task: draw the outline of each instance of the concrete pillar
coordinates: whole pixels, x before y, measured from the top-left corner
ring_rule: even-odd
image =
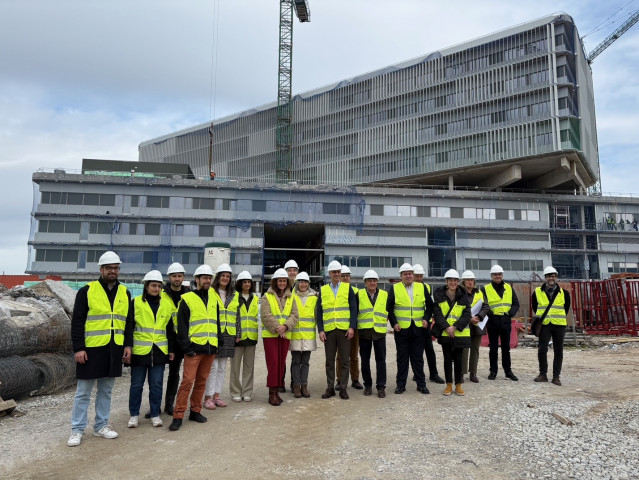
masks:
[[[450,176],[449,174],[448,181],[449,190],[452,191],[454,190],[454,178],[451,174]]]

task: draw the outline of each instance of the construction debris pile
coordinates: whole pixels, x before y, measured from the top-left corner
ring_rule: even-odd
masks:
[[[46,280],[28,288],[16,287],[12,289],[0,288],[0,397],[7,399],[16,398],[26,395],[40,395],[56,392],[75,384],[75,365],[72,352],[71,331],[71,318],[76,292],[61,282]]]

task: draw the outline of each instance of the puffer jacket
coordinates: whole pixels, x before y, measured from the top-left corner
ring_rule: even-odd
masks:
[[[434,300],[434,318],[435,322],[443,331],[450,326],[441,309],[440,303],[446,301],[451,309],[455,303],[466,306],[465,307],[459,319],[453,325],[459,333],[462,331],[470,324],[470,301],[466,292],[462,287],[458,286],[455,295],[455,300],[451,302],[446,293],[446,285],[436,289],[433,296]],[[437,343],[444,344],[450,343],[452,340],[455,348],[463,348],[471,346],[470,336],[466,337],[460,337],[456,336],[452,339],[448,336],[441,335]]]

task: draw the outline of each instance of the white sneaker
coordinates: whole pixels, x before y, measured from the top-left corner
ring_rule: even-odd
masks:
[[[239,396],[235,396],[237,397],[233,397],[232,400],[235,402],[241,402],[242,400],[243,399]]]
[[[139,417],[137,416],[131,416],[129,421],[128,422],[128,428],[134,428],[138,427],[139,423]]]
[[[79,446],[81,442],[82,438],[82,433],[74,432],[72,432],[66,444],[70,447]]]
[[[249,396],[245,396],[244,398],[243,396],[243,401],[248,402],[249,402],[253,399]]]
[[[152,426],[155,427],[160,427],[164,424],[163,423],[162,419],[158,416],[159,417],[151,417]]]
[[[106,425],[103,427],[98,431],[94,431],[94,436],[101,437],[103,437],[107,439],[114,439],[118,437],[118,433],[111,429],[110,425]]]

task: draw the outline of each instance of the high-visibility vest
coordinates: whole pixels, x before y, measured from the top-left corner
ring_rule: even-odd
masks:
[[[316,329],[315,310],[318,297],[314,295],[307,297],[305,304],[302,304],[301,298],[296,294],[293,294],[299,313],[299,321],[290,333],[290,340],[315,340],[316,336]]]
[[[336,295],[334,295],[330,284],[325,285],[321,287],[321,294],[323,315],[322,316],[324,331],[328,332],[335,329],[348,330],[350,326],[350,316],[349,295],[350,285],[341,281]]]
[[[413,283],[413,300],[412,302],[403,283],[398,283],[393,286],[395,298],[394,314],[398,323],[402,329],[409,328],[412,320],[416,326],[421,327],[423,326],[422,322],[424,318],[425,310],[425,288],[423,283]]]
[[[475,306],[481,299],[483,302],[483,294],[480,290],[475,293],[471,303],[471,307]]]
[[[560,287],[557,288],[560,290],[542,323],[544,325],[551,323],[555,325],[563,326],[567,325],[565,308],[565,299],[564,290]],[[536,316],[541,317],[544,313],[550,302],[550,301],[546,293],[539,286],[535,290],[536,299],[538,304],[536,312]]]
[[[508,284],[504,283],[504,293],[502,298],[499,295],[491,284],[486,285],[485,288],[487,298],[486,299],[490,308],[492,313],[496,315],[503,315],[508,313],[512,306],[512,287]]]
[[[112,331],[115,344],[122,346],[124,343],[124,332],[129,306],[129,301],[126,292],[126,287],[120,284],[117,291],[112,308],[106,292],[98,280],[88,283],[87,297],[89,309],[85,325],[85,346],[88,348],[104,346],[110,343]]]
[[[155,314],[147,301],[142,301],[142,296],[134,298],[134,314],[135,326],[133,334],[133,346],[132,353],[136,355],[145,355],[150,352],[154,344],[157,345],[164,354],[168,354],[168,341],[166,335],[166,328],[168,324],[172,319],[174,305],[172,301],[170,306],[166,306],[164,299],[161,299],[157,312]]]
[[[170,306],[173,310],[171,318],[174,326],[174,330],[177,334],[177,314],[178,308],[173,301],[172,297],[163,290],[162,290],[160,295],[161,297],[161,302],[165,307]]]
[[[208,344],[218,347],[217,313],[218,309],[217,297],[209,287],[207,304],[205,305],[199,295],[194,292],[188,292],[182,295],[182,299],[189,308],[190,312],[188,336],[191,342],[200,345],[204,345]]]
[[[358,319],[358,329],[365,329],[372,328],[379,333],[385,333],[387,328],[388,315],[387,304],[388,293],[383,290],[379,290],[374,307],[371,302],[366,288],[358,291],[359,302]]]
[[[279,325],[284,325],[291,313],[294,299],[292,295],[286,299],[283,311],[281,309],[277,298],[275,294],[267,292],[266,297],[269,304],[272,316],[278,321]],[[262,338],[275,338],[279,336],[277,333],[271,333],[268,329],[263,326],[262,331]]]
[[[256,295],[253,295],[250,305],[249,304],[248,310],[245,302],[240,308],[242,333],[241,339],[246,340],[247,339],[257,341],[258,337],[258,324],[259,300]]]
[[[358,288],[353,286],[354,287],[351,287],[356,295],[358,294],[359,290]]]
[[[460,318],[464,310],[467,306],[463,305],[459,305],[455,302],[453,306],[452,311],[448,316],[447,321],[450,326],[454,325]],[[470,337],[470,326],[468,325],[460,332],[455,330],[455,337]],[[446,316],[450,310],[450,307],[447,300],[445,300],[439,303],[440,308],[443,315]],[[442,336],[449,336],[448,332],[445,329],[442,333]]]
[[[225,303],[216,291],[214,292],[219,304],[220,325],[221,332],[225,332],[231,336],[236,336],[236,329],[237,313],[239,306],[239,296],[238,292],[233,292],[233,298],[225,308],[224,302]]]

